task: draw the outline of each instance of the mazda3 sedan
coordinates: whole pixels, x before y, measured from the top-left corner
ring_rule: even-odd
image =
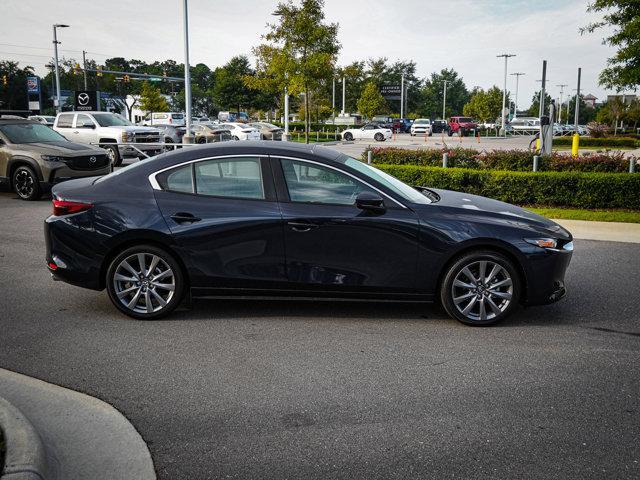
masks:
[[[451,316],[469,325],[490,325],[506,317],[520,304],[531,305],[552,303],[565,295],[564,275],[573,251],[572,235],[555,223],[519,207],[473,195],[424,187],[414,188],[373,167],[326,147],[260,141],[199,146],[157,156],[131,165],[103,177],[72,180],[56,186],[53,191],[53,214],[45,221],[46,261],[53,277],[81,287],[107,291],[112,302],[121,312],[138,319],[154,319],[167,315],[187,297],[252,296],[360,299],[391,301],[440,302]]]

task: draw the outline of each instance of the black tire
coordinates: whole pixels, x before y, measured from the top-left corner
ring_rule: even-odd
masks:
[[[203,136],[201,136],[197,138],[196,143],[199,144],[205,144],[207,141],[205,137]]]
[[[38,178],[34,170],[30,166],[22,165],[15,169],[12,176],[12,185],[15,193],[23,200],[32,201],[41,199],[42,193]]]
[[[429,132],[428,136],[431,137],[432,137],[433,133],[432,131],[430,132]]]
[[[173,256],[166,251],[155,246],[143,244],[125,249],[113,259],[108,268],[105,281],[109,297],[115,307],[125,314],[133,318],[141,320],[152,320],[161,318],[171,313],[181,303],[185,289],[185,280],[181,267]],[[135,277],[132,271],[122,266],[124,259],[136,271],[145,271],[144,277]],[[168,270],[172,271],[171,275],[167,275],[153,282],[154,272],[157,275]],[[150,270],[154,256],[159,258],[153,271],[147,272],[147,266]],[[140,268],[139,253],[144,255],[144,266]],[[122,275],[129,274],[134,281],[124,281]],[[164,306],[156,299],[159,295],[166,302]],[[127,306],[124,302],[134,302],[132,307]],[[141,301],[145,303],[145,307],[140,306]],[[151,301],[151,312],[148,306]],[[137,293],[137,299],[133,299]],[[118,272],[119,277],[115,278]],[[168,283],[170,278],[172,283]],[[153,294],[153,290],[158,295]]]
[[[385,140],[384,135],[380,133],[376,133],[374,136],[374,138],[376,141],[381,142]]]
[[[162,149],[166,152],[169,152],[174,151],[175,148],[172,146],[166,146]],[[173,145],[173,143],[174,143],[172,139],[167,137],[167,138],[164,139],[164,143],[166,144]]]
[[[467,325],[476,326],[488,326],[499,322],[510,315],[517,306],[521,295],[522,288],[521,280],[517,269],[511,260],[499,253],[491,251],[480,250],[467,253],[458,258],[448,266],[441,284],[439,295],[442,306],[451,317]],[[476,278],[475,282],[464,272],[465,268]],[[486,262],[483,277],[481,267],[481,262]],[[496,273],[491,277],[495,265],[499,267]],[[482,282],[477,280],[483,278]]]
[[[238,141],[240,140],[239,137],[234,135],[233,138],[234,141]]]
[[[450,138],[453,134],[453,131],[452,130],[448,130],[447,133],[447,134]]]
[[[119,167],[122,163],[122,158],[119,152],[119,149],[117,145],[102,146],[106,151],[107,156],[114,167]]]
[[[345,141],[352,141],[353,139],[353,135],[349,132],[348,132],[344,134],[343,137]]]

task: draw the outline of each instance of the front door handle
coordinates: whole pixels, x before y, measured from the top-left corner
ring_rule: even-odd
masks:
[[[170,216],[170,218],[179,224],[189,224],[197,222],[201,220],[201,218],[197,217],[190,213],[186,212],[178,212]]]
[[[288,221],[287,223],[292,229],[293,230],[297,232],[306,232],[312,230],[310,229],[318,228],[319,225],[308,222],[300,221]]]

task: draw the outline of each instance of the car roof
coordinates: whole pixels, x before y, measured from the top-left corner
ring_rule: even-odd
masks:
[[[32,120],[21,118],[14,118],[0,117],[0,125],[11,124],[39,124],[39,122]]]

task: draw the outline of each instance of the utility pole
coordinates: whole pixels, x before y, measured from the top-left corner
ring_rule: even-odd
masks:
[[[87,77],[86,66],[87,68],[86,61],[86,51],[83,50],[82,52],[83,60],[83,67],[84,85],[84,89],[87,90],[88,89],[87,84]]]
[[[347,77],[343,76],[342,81],[343,81],[342,98],[342,115],[344,116],[346,112],[346,78]]]
[[[334,125],[335,123],[335,76],[333,76],[332,81],[332,118]]]
[[[70,25],[62,24],[53,24],[53,39],[54,49],[55,67],[56,89],[56,112],[59,113],[61,112],[61,91],[59,71],[58,50],[58,44],[62,42],[57,41],[57,28],[66,28]]]
[[[289,99],[288,88],[289,87],[285,86],[284,93],[284,134],[282,137],[282,141],[288,141],[289,131]]]
[[[403,71],[401,78],[401,90],[400,109],[400,118],[404,118],[404,73]]]
[[[574,130],[575,134],[578,134],[579,114],[580,87],[581,77],[581,68],[578,68],[577,84],[576,95],[575,107],[574,122]]]
[[[539,117],[541,117],[543,113],[543,106],[544,102],[543,101],[543,97],[544,87],[542,83],[544,79],[539,79],[535,81],[541,83],[541,89],[539,93]],[[546,79],[545,82],[550,82],[550,79]]]
[[[185,82],[185,93],[186,127],[186,133],[183,137],[183,143],[190,143],[193,139],[191,130],[192,110],[191,83],[189,59],[189,45],[188,22],[188,0],[183,0],[183,14],[184,36],[184,60]]]
[[[505,137],[506,133],[505,126],[506,120],[505,109],[506,99],[507,77],[507,64],[509,56],[514,58],[515,54],[508,54],[503,54],[497,55],[497,58],[504,57],[504,79],[503,96],[501,116],[501,128],[500,135]]]
[[[525,73],[520,72],[510,73],[511,76],[515,76],[516,78],[515,101],[514,99],[514,118],[518,117],[517,116],[518,102],[519,77],[525,75]]]
[[[446,100],[447,86],[448,80],[444,80],[444,86],[443,101],[442,116],[442,120],[445,120],[445,114]]]
[[[555,86],[560,87],[559,112],[558,110],[558,123],[561,123],[562,117],[562,107],[563,95],[564,87],[568,87],[568,84],[560,84]],[[567,110],[567,124],[568,122],[568,114],[569,112]]]

